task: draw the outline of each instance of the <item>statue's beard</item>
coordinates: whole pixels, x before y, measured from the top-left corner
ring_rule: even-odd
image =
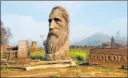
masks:
[[[58,30],[51,30],[53,31],[49,31],[46,43],[46,53],[51,54],[57,52],[64,44],[67,38],[67,33],[69,32],[62,30],[64,31]]]

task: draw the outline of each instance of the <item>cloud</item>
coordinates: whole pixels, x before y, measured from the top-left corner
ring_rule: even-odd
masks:
[[[127,18],[119,18],[115,20],[115,29],[118,29],[119,30],[121,35],[123,35],[127,36]]]
[[[42,41],[41,37],[39,36],[43,35],[44,37],[44,39],[46,39],[48,32],[48,23],[49,22],[40,20],[33,18],[35,17],[30,16],[26,16],[14,15],[10,15],[8,16],[4,19],[2,19],[4,23],[4,25],[9,27],[11,30],[13,36],[11,42],[12,43],[16,42],[15,43],[15,45],[18,41],[19,40],[25,40],[25,39],[33,41],[38,41],[39,46],[40,45]],[[90,26],[83,24],[73,23],[75,24],[70,24],[70,39],[71,43],[75,41],[79,41],[86,37],[87,37],[92,34],[98,31],[98,30],[95,29],[90,27]]]
[[[22,8],[26,8],[31,9],[34,11],[39,11],[40,12],[49,14],[52,8],[56,6],[60,6],[65,7],[71,16],[74,14],[75,16],[75,13],[79,11],[79,10],[84,4],[84,2],[80,1],[7,1],[9,2],[5,1],[7,2],[4,1],[1,3],[6,4],[10,4],[20,6],[22,6]],[[18,4],[20,5],[17,5]]]
[[[9,26],[7,27],[11,28],[13,36],[12,41],[15,41],[23,39],[29,39],[37,41],[38,40],[39,42],[39,38],[41,34],[45,35],[45,39],[48,32],[48,23],[46,19],[46,22],[43,18],[43,20],[40,20],[32,16],[19,15],[19,13],[14,13],[12,14],[4,16],[6,15],[1,16],[4,18],[3,20],[6,26]],[[26,2],[20,1],[14,1],[10,2],[11,1],[7,2],[3,2],[7,4],[7,3],[10,4],[10,3],[14,5],[19,4],[21,4],[18,6],[23,6],[24,9],[25,7],[26,6],[31,9],[31,8],[36,11],[41,11],[39,12],[43,11],[42,13],[46,14],[44,15],[49,15],[50,12],[53,7],[57,6],[61,6],[66,8],[70,15],[70,17],[71,21],[74,14],[75,16],[78,11],[79,13],[79,10],[83,4],[83,2],[77,1],[24,1]],[[75,7],[74,5],[75,3]]]
[[[70,39],[71,43],[75,42],[80,41],[93,34],[97,32],[99,32],[99,30],[93,27],[93,29],[91,26],[83,24],[71,24],[70,31]]]
[[[101,30],[100,31],[107,34],[111,36],[111,35],[115,35],[117,31],[120,31],[121,36],[123,36],[127,37],[127,18],[116,18],[112,20],[111,21],[108,25],[108,27],[101,28],[103,29]]]
[[[119,18],[114,21],[116,22],[121,26],[126,27],[127,25],[127,18]]]
[[[9,27],[11,30],[13,37],[12,36],[12,40],[11,44],[12,43],[15,41],[16,44],[18,41],[19,40],[23,40],[27,39],[28,40],[41,41],[41,40],[40,36],[42,35],[46,36],[44,37],[46,38],[48,31],[48,22],[43,21],[35,19],[31,16],[26,16],[14,15],[10,15],[8,16],[4,19],[2,19],[4,23],[4,25]]]
[[[46,10],[49,14],[51,10],[51,9],[56,6],[61,6],[65,8],[66,8],[72,18],[73,14],[74,16],[76,12],[77,13],[84,4],[84,2],[80,1],[37,1],[31,4],[32,5],[33,5],[35,9],[37,9],[44,10],[45,8],[45,12]]]
[[[7,1],[5,2],[3,1],[4,3],[7,3],[10,4],[11,3],[12,5],[16,5],[17,4],[18,5],[19,4],[20,7],[22,6],[23,10],[26,9],[27,10],[27,9],[32,9],[32,11],[30,10],[31,12],[28,12],[28,13],[25,11],[28,15],[19,15],[19,14],[24,14],[24,13],[19,13],[16,11],[14,13],[11,14],[10,13],[8,13],[9,15],[7,15],[7,13],[3,13],[3,15],[2,18],[4,18],[2,19],[5,25],[5,26],[8,26],[11,30],[12,31],[12,35],[14,36],[12,37],[12,42],[15,41],[17,42],[18,40],[21,40],[21,39],[29,39],[29,40],[41,41],[40,35],[44,35],[45,37],[44,39],[46,39],[46,37],[48,32],[48,22],[46,17],[46,20],[45,19],[42,19],[43,18],[44,18],[43,15],[45,16],[48,16],[52,8],[59,5],[66,8],[68,11],[70,15],[70,18],[71,18],[71,24],[70,24],[70,40],[72,43],[73,41],[79,41],[82,40],[83,38],[85,38],[96,32],[104,32],[106,35],[107,33],[112,33],[114,31],[118,29],[121,29],[121,31],[124,31],[127,27],[126,27],[127,26],[126,24],[128,23],[126,22],[127,20],[126,19],[118,19],[118,20],[116,20],[116,22],[113,23],[112,28],[108,28],[108,30],[106,30],[107,27],[104,27],[100,29],[100,28],[98,28],[98,26],[92,26],[92,24],[89,25],[85,23],[82,23],[80,21],[76,22],[78,20],[80,19],[80,20],[85,20],[86,21],[86,19],[81,19],[81,16],[82,16],[85,7],[89,5],[89,6],[94,6],[96,4],[96,5],[99,5],[99,4],[112,3],[113,1],[9,1],[8,2]],[[41,17],[42,17],[41,19],[38,19],[38,16],[40,17],[40,15],[35,15],[34,13],[38,12],[42,14],[43,13],[43,15],[41,15]],[[30,16],[29,13],[33,14]],[[4,10],[4,7],[3,7],[3,10]],[[36,16],[37,16],[37,19]],[[119,24],[120,24],[120,27]],[[15,10],[15,8],[14,9]]]

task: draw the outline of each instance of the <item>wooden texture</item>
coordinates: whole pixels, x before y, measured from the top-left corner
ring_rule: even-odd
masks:
[[[113,49],[110,48],[106,49],[91,49],[89,59],[89,64],[95,64],[105,66],[128,66],[128,53],[127,49]]]

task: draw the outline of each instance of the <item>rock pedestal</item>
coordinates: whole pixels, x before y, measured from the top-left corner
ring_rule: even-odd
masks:
[[[28,45],[28,41],[26,40],[20,40],[18,43],[18,48],[17,59],[17,63],[24,64],[29,63],[29,58]]]

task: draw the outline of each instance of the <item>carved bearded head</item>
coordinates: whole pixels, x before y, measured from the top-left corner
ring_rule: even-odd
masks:
[[[47,54],[52,54],[58,52],[56,51],[60,51],[59,50],[65,43],[65,42],[69,37],[69,16],[66,10],[63,8],[59,6],[58,6],[54,8],[53,8],[49,16],[49,20],[48,18],[49,24],[49,32],[47,37],[45,49]]]

